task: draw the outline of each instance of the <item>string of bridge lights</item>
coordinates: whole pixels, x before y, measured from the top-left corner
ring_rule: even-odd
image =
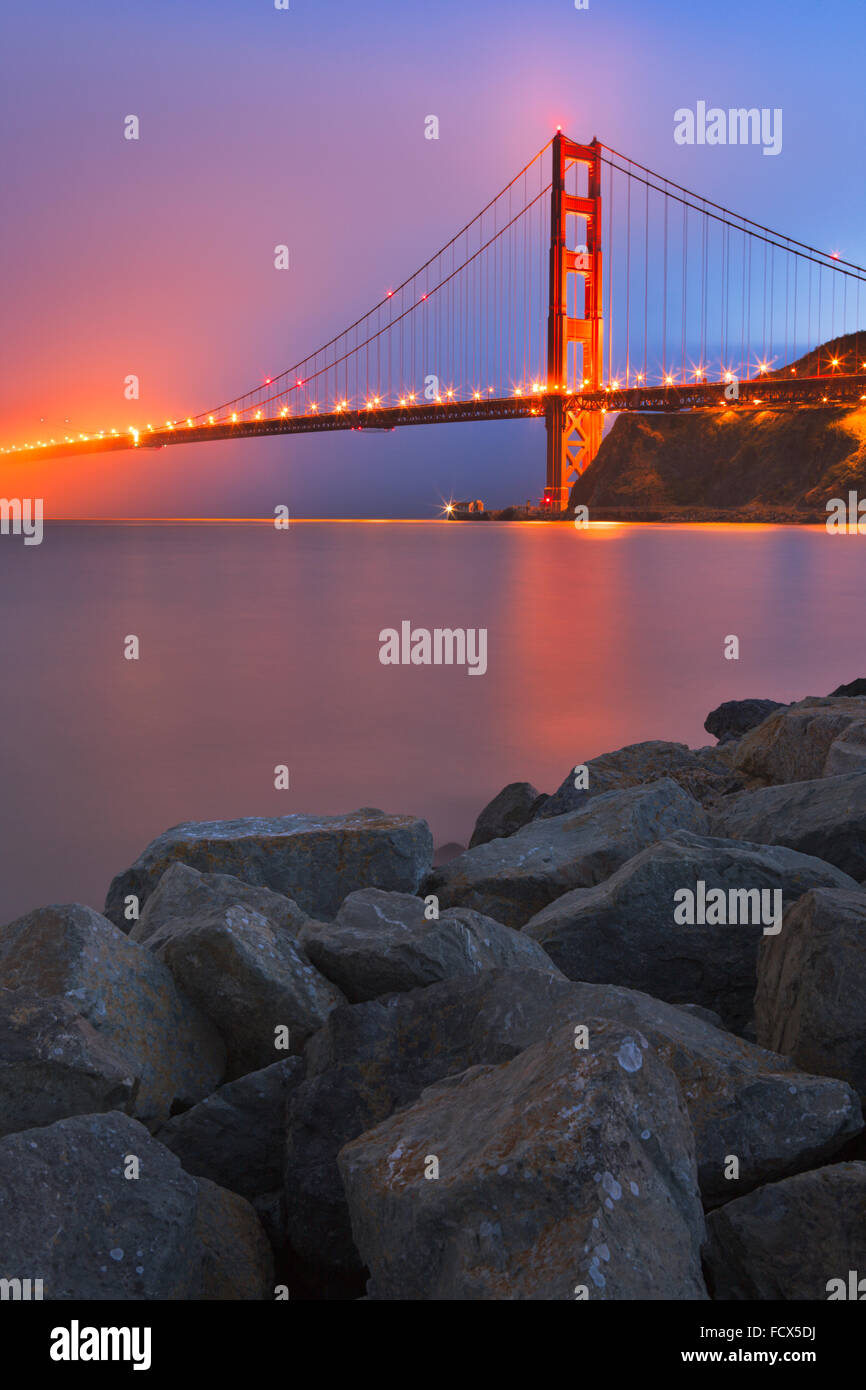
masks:
[[[321,413],[318,401],[313,401],[303,410],[293,416],[289,406],[283,406],[277,415],[264,417],[262,409],[233,412],[223,420],[209,414],[206,424],[195,422],[192,417],[169,420],[159,427],[149,423],[142,427],[129,426],[125,433],[116,429],[91,431],[12,446],[0,447],[0,453],[8,454],[65,444],[75,444],[129,436],[136,448],[144,435],[158,436],[164,432],[176,433],[184,428],[199,429],[245,422],[241,417],[248,415],[251,420],[272,423],[285,418],[304,419]],[[632,383],[629,373],[625,380],[615,379],[599,389],[603,393],[636,387],[689,385],[690,380],[667,373],[650,380],[641,372],[636,372]],[[542,396],[553,391],[576,393],[590,386],[585,378],[577,388],[571,388],[565,383],[551,387],[537,382],[514,385],[511,397]],[[495,392],[493,385],[484,389],[474,388],[470,395],[459,395],[452,386],[422,403],[431,405],[479,401]],[[335,401],[332,413],[337,415],[354,411],[361,412],[395,408],[387,398],[377,395],[365,399],[362,405],[355,407],[346,399]],[[723,371],[718,378],[719,385],[735,381],[754,382],[772,371],[772,364],[765,361],[755,361],[756,376],[743,379],[730,370]],[[710,368],[695,366],[690,373],[692,383],[712,383]],[[406,409],[419,404],[418,393],[414,391],[398,396],[396,407]],[[835,357],[828,359],[832,374],[844,367],[843,359]],[[860,370],[866,373],[866,361],[862,361]],[[791,367],[788,374],[797,375],[796,368]],[[296,385],[301,388],[305,383],[299,380]],[[264,385],[270,385],[270,379],[266,379]]]

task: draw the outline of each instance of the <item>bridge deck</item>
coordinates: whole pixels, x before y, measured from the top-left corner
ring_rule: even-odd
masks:
[[[239,421],[217,421],[213,425],[181,422],[140,434],[137,441],[129,434],[95,436],[70,442],[42,443],[5,451],[6,456],[47,458],[88,455],[97,452],[274,435],[340,431],[389,431],[402,426],[545,417],[546,403],[556,397],[540,393],[487,399],[451,400],[402,406],[366,408]],[[588,411],[653,413],[703,409],[828,408],[866,403],[866,373],[805,378],[767,376],[738,383],[738,399],[727,402],[724,383],[700,383],[608,389],[583,393],[557,393],[569,408]]]

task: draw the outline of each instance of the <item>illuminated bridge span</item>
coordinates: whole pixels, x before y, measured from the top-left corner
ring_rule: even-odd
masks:
[[[54,456],[252,436],[535,417],[545,421],[547,437],[546,505],[555,511],[565,506],[570,486],[598,451],[606,412],[831,406],[866,401],[866,331],[860,356],[860,297],[866,270],[710,202],[598,142],[579,145],[558,132],[524,169],[438,252],[360,318],[291,366],[230,400],[183,419],[42,440],[4,452]],[[830,352],[810,347],[829,340]]]

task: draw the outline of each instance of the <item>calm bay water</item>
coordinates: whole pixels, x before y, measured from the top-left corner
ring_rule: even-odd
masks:
[[[426,816],[437,843],[468,840],[477,812],[506,782],[526,779],[551,792],[575,763],[630,742],[654,737],[704,745],[703,718],[721,700],[749,696],[789,699],[824,693],[866,671],[862,631],[866,541],[813,528],[597,525],[586,531],[544,524],[405,522],[293,522],[287,533],[263,523],[51,525],[40,547],[0,537],[0,744],[3,826],[0,842],[0,922],[44,903],[78,900],[101,908],[109,881],[158,833],[179,821],[302,812],[336,813],[367,805]],[[489,665],[484,676],[469,676],[465,667],[383,667],[378,633],[407,619],[416,627],[487,628]],[[723,659],[726,635],[740,637],[740,661]],[[290,767],[290,790],[274,790],[275,765]],[[140,638],[141,660],[124,660],[124,639]]]

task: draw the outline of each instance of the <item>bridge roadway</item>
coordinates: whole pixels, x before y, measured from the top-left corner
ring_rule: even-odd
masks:
[[[440,401],[405,406],[352,409],[231,422],[177,424],[141,432],[137,440],[127,433],[52,444],[48,443],[7,451],[6,457],[49,458],[87,455],[99,452],[275,435],[356,430],[389,431],[400,426],[544,417],[546,403],[556,397],[545,393],[525,393],[501,398],[444,399]],[[568,409],[583,411],[666,413],[700,409],[786,407],[804,408],[850,406],[866,401],[866,373],[805,378],[769,374],[737,383],[737,400],[725,399],[726,383],[701,383],[613,388],[581,393],[558,393]]]

